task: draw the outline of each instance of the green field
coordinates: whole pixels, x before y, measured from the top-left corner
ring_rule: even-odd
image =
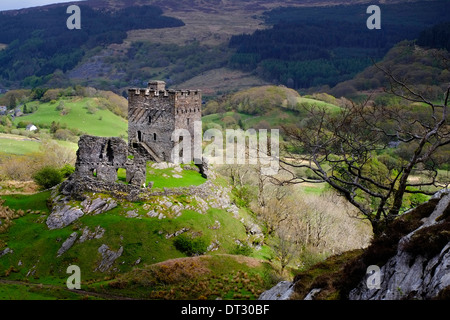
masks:
[[[301,97],[297,100],[299,104],[303,104],[303,103],[314,106],[320,107],[324,107],[330,110],[331,111],[336,112],[340,110],[340,109],[338,106],[322,101],[314,99],[302,97]]]
[[[34,139],[30,139],[20,135],[4,134],[0,134],[0,153],[5,153],[19,155],[23,155],[31,153],[40,151],[41,141]],[[74,151],[78,150],[78,144],[68,141],[54,140],[59,144]]]
[[[154,163],[152,162],[148,162],[147,167],[146,185],[153,181],[153,189],[173,188],[193,186],[197,186],[202,184],[207,181],[200,173],[192,170],[183,170],[180,172],[175,171],[173,168],[161,169],[155,169],[150,166]],[[126,170],[121,167],[118,171],[118,182],[126,183]]]
[[[110,137],[120,136],[127,137],[128,124],[126,120],[114,114],[107,109],[103,109],[97,104],[95,99],[89,98],[76,98],[72,99],[62,99],[54,103],[41,103],[37,111],[31,114],[16,118],[14,122],[16,124],[21,121],[30,122],[38,126],[41,124],[50,125],[53,121],[62,124],[66,124],[68,128],[78,129],[84,133],[97,136]],[[63,116],[60,110],[56,109],[61,100],[69,112]],[[87,107],[88,103],[92,108],[90,113]]]
[[[0,134],[0,152],[5,153],[21,155],[39,151],[40,142],[36,140],[22,140],[23,136],[20,140],[13,138],[9,135]]]
[[[16,283],[0,283],[0,300],[68,300],[77,300],[82,298],[82,296],[74,292],[69,291],[59,287],[49,286],[43,286],[34,284]]]
[[[216,128],[218,124],[223,129],[240,127],[245,130],[252,128],[255,129],[274,129],[289,124],[295,124],[303,120],[305,113],[304,106],[315,106],[320,108],[324,108],[333,113],[340,111],[339,106],[319,100],[307,97],[301,97],[286,89],[281,89],[277,87],[270,86],[266,87],[258,87],[242,91],[233,96],[226,104],[228,104],[227,108],[234,108],[230,111],[226,112],[213,113],[202,117],[203,125],[203,129]],[[256,111],[251,115],[240,110],[245,109]]]

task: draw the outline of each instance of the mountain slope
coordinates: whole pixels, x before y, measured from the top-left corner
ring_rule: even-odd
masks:
[[[403,41],[392,48],[385,56],[382,61],[378,62],[378,66],[384,69],[407,84],[426,93],[427,97],[437,100],[440,99],[450,80],[450,73],[448,70],[449,53],[445,50],[429,49],[418,46],[412,41]],[[338,97],[343,96],[353,96],[360,92],[368,93],[381,91],[379,90],[383,88],[389,88],[389,80],[381,69],[374,65],[367,68],[350,80],[340,83],[328,91],[333,95]]]

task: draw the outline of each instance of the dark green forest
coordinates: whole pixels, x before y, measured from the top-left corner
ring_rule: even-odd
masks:
[[[184,25],[181,20],[163,16],[160,8],[153,6],[140,7],[138,11],[134,8],[127,8],[113,12],[109,11],[94,10],[86,6],[80,6],[82,13],[82,30],[69,30],[66,26],[66,21],[69,16],[66,12],[66,7],[51,8],[46,10],[35,10],[17,15],[13,15],[7,12],[0,13],[0,43],[8,44],[7,49],[0,51],[0,78],[5,85],[17,83],[27,86],[35,87],[46,83],[57,69],[65,72],[75,67],[89,49],[114,43],[120,43],[126,38],[128,30],[143,28],[157,28],[176,27]]]
[[[418,45],[431,48],[441,49],[445,49],[450,52],[450,22],[445,23],[439,24],[431,28],[424,30],[420,35],[417,42]]]
[[[448,19],[445,14],[450,8],[450,1],[437,1],[406,4],[380,5],[381,13],[381,30],[370,30],[365,26],[369,16],[366,12],[367,5],[360,5],[301,8],[279,8],[265,13],[264,17],[267,24],[274,26],[265,30],[260,30],[250,35],[232,36],[229,46],[237,51],[228,62],[230,67],[253,72],[268,81],[280,83],[296,89],[325,85],[332,87],[338,83],[352,78],[366,67],[379,60],[399,41],[417,39],[423,30]]]

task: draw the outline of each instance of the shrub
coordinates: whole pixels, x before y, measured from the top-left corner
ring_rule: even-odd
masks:
[[[55,139],[64,141],[71,140],[74,136],[70,130],[64,129],[59,129],[54,133],[54,137]]]
[[[207,250],[207,246],[208,246],[205,240],[201,238],[192,238],[187,235],[183,234],[182,234],[175,239],[174,244],[177,250],[178,250],[184,253],[189,256],[200,255],[206,252]]]
[[[57,111],[61,111],[65,108],[66,108],[64,101],[60,101],[60,102],[56,108],[54,109]]]
[[[411,238],[409,242],[404,245],[404,250],[408,252],[414,256],[418,256],[418,255],[430,258],[440,253],[441,251],[450,240],[450,222],[445,222],[440,224],[434,225],[427,228],[424,228],[416,232]]]
[[[235,248],[234,248],[232,253],[236,255],[240,255],[249,256],[253,253],[253,249],[247,244],[245,243],[243,244],[236,244]]]
[[[252,200],[256,198],[255,190],[253,189],[248,185],[245,185],[241,186],[237,186],[233,188],[233,192],[235,196],[234,200],[238,206],[243,207],[248,207]]]
[[[72,165],[68,164],[67,164],[62,168],[59,170],[64,178],[68,178],[70,175],[74,173],[75,169]]]
[[[33,179],[41,188],[42,189],[48,189],[62,182],[63,178],[63,175],[59,169],[52,167],[48,166],[39,170],[33,175]]]
[[[29,122],[21,121],[17,124],[17,128],[22,128],[22,129],[27,127],[29,125],[27,124],[31,124]]]

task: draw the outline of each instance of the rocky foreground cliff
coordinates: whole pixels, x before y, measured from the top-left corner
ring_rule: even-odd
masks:
[[[286,300],[291,299],[314,300],[330,299],[353,300],[400,300],[417,299],[422,300],[450,298],[450,190],[446,189],[437,193],[427,202],[397,218],[381,235],[375,238],[367,249],[348,252],[341,255],[332,257],[308,270],[300,273],[295,277],[293,282],[282,282],[273,288],[265,292],[260,296],[260,300]],[[367,273],[369,266],[379,268],[378,274]],[[372,282],[379,278],[379,283]]]

